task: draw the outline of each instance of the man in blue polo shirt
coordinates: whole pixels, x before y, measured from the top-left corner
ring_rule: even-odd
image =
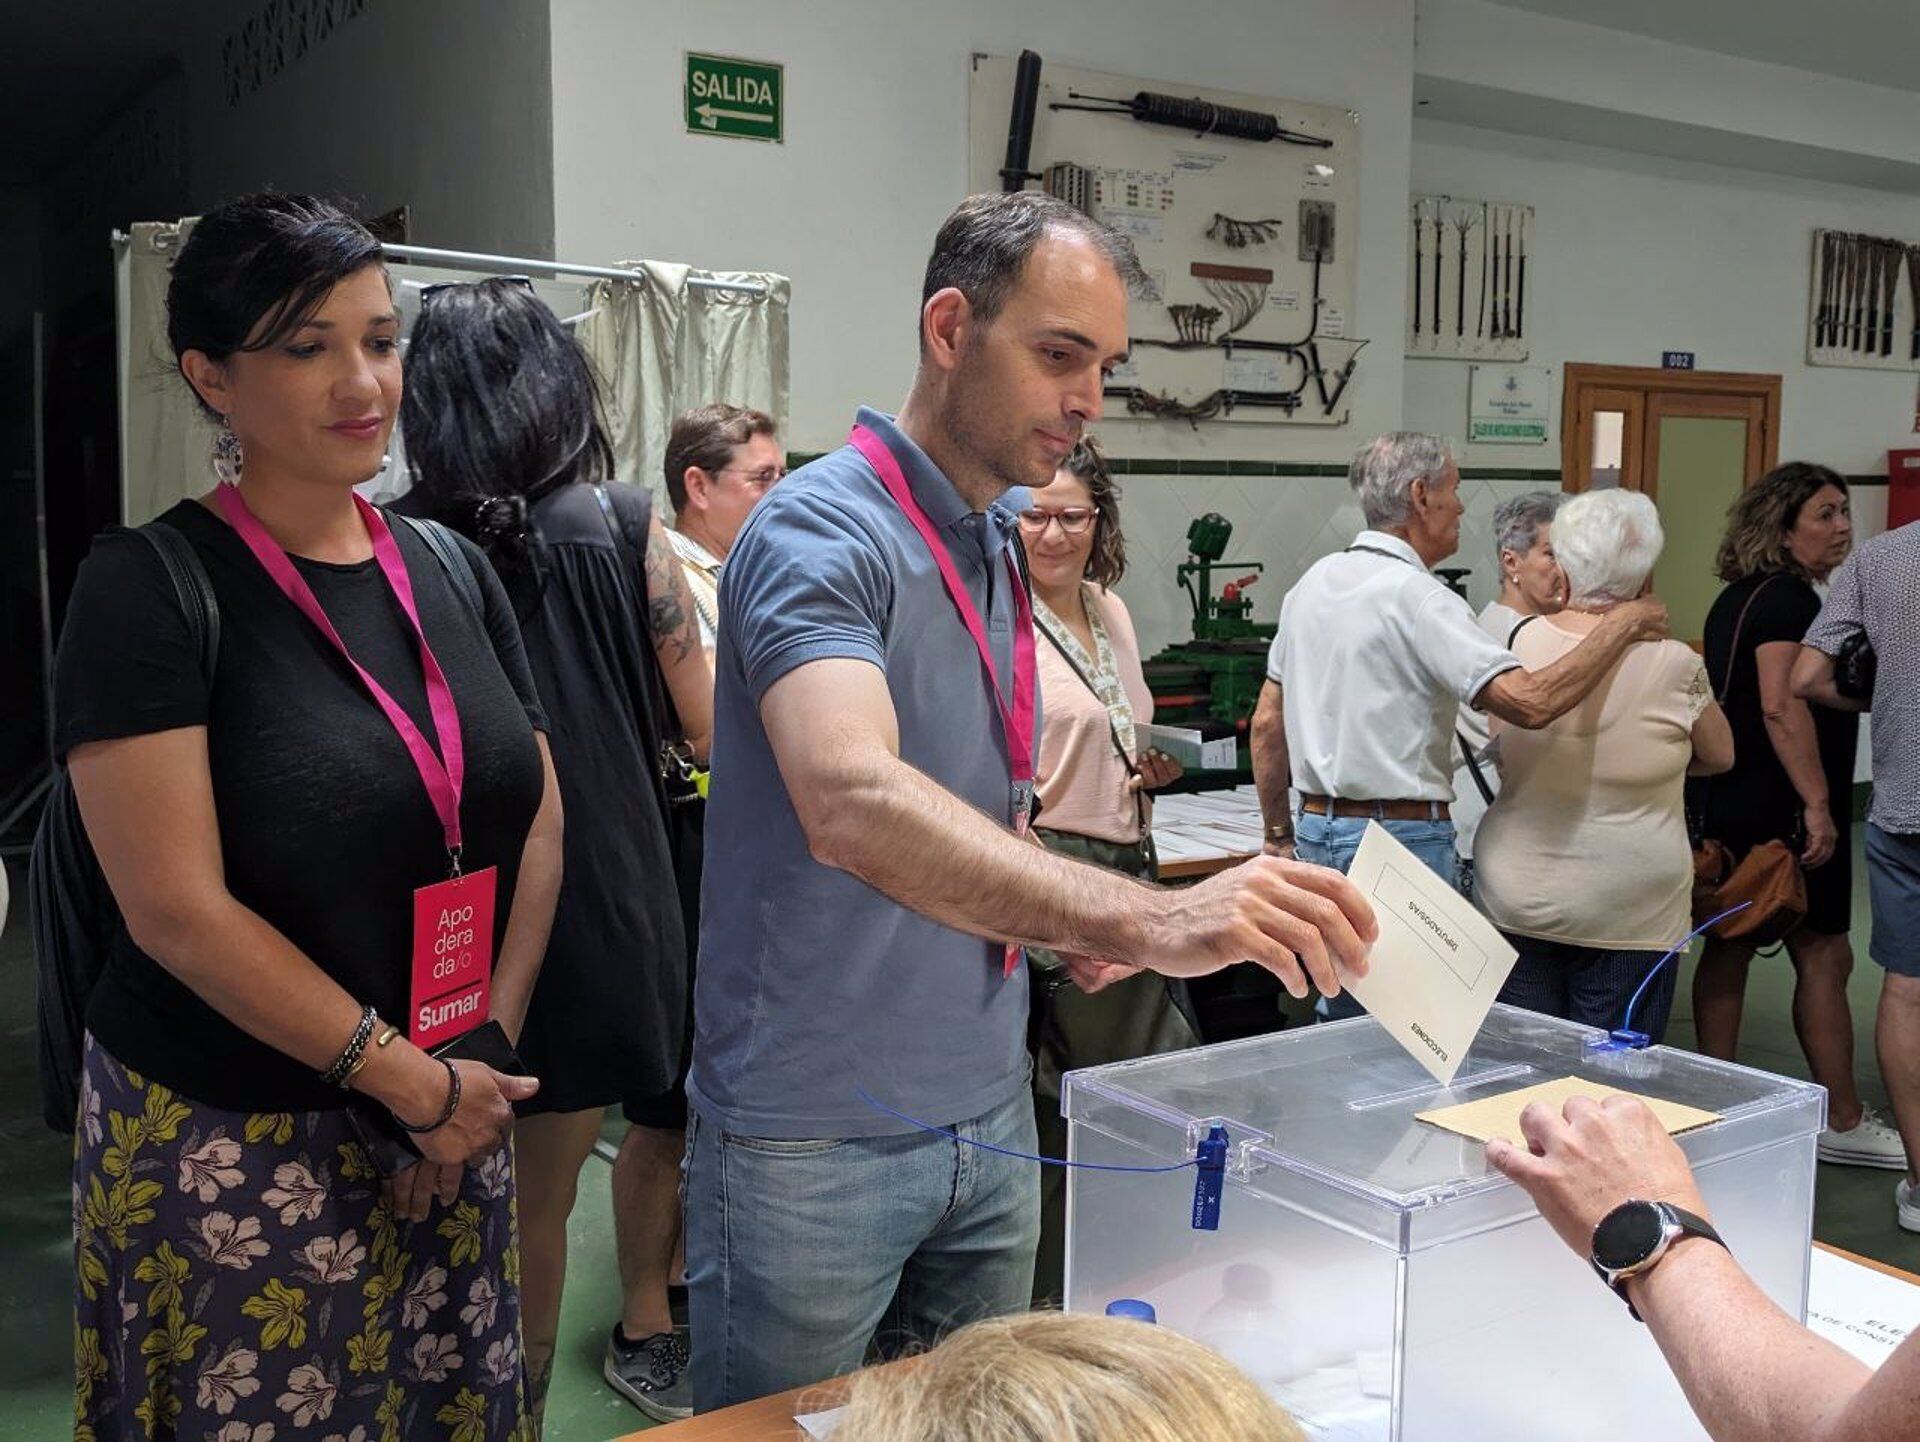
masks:
[[[974,196],[941,227],[924,281],[919,374],[897,419],[862,409],[850,445],[794,472],[753,511],[723,576],[708,846],[728,861],[704,901],[688,1132],[686,1221],[696,1407],[702,1411],[857,1368],[873,1341],[929,1340],[954,1323],[1027,1305],[1038,1220],[1037,1167],[967,1142],[1030,1153],[1035,1143],[1027,1081],[1025,973],[1008,946],[1041,945],[1069,955],[1076,981],[1091,990],[1138,966],[1189,976],[1251,957],[1304,995],[1308,979],[1337,990],[1334,962],[1360,972],[1375,929],[1365,900],[1335,871],[1266,857],[1185,891],[1164,891],[1042,851],[1025,840],[1036,732],[1031,611],[1013,540],[1017,487],[1044,486],[1101,407],[1106,374],[1127,354],[1126,279],[1137,264],[1125,239],[1043,194]]]

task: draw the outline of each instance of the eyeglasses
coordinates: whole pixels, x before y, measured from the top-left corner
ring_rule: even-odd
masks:
[[[1071,536],[1085,534],[1096,518],[1096,509],[1086,507],[1069,507],[1057,509],[1033,507],[1019,513],[1018,520],[1023,531],[1035,536],[1043,534],[1050,523],[1057,522],[1063,534]]]
[[[722,468],[717,474],[725,475],[730,474],[740,475],[747,486],[763,491],[778,483],[788,473],[785,467],[769,466],[752,470],[732,467]]]
[[[447,290],[459,287],[478,285],[482,281],[441,281],[420,285],[420,296],[422,304]],[[534,293],[534,284],[530,277],[522,275],[504,275],[486,278],[524,289],[530,294]]]

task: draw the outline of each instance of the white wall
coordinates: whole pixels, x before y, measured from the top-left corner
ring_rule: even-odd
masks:
[[[241,192],[267,187],[340,196],[371,215],[409,204],[414,241],[428,246],[550,256],[553,236],[552,135],[547,0],[380,0],[335,29],[251,94],[228,104],[222,47],[242,23],[264,13],[263,0],[224,0],[195,7],[195,25],[180,50],[189,77],[192,208],[199,211]]]
[[[1395,218],[1405,210],[1412,48],[1412,0],[1219,0],[1199,7],[1154,0],[976,0],[816,0],[804,5],[745,0],[634,4],[627,0],[554,0],[552,17],[556,253],[580,261],[656,257],[720,268],[769,268],[792,276],[793,403],[790,445],[811,452],[841,443],[856,403],[896,406],[912,377],[914,318],[927,251],[939,222],[965,192],[969,55],[1035,49],[1046,59],[1179,85],[1183,82],[1348,106],[1362,113],[1360,216],[1345,234],[1359,237],[1358,334],[1397,337],[1403,324]],[[1400,412],[1400,367],[1392,345],[1376,341],[1354,379],[1354,419],[1343,429],[1115,422],[1105,429],[1119,455],[1346,459],[1358,437],[1392,424]],[[785,67],[786,143],[777,145],[686,135],[682,118],[683,52],[691,49],[781,62]]]
[[[1700,368],[1782,374],[1782,456],[1819,460],[1849,474],[1884,474],[1887,447],[1912,444],[1916,375],[1805,365],[1805,312],[1812,230],[1823,226],[1920,237],[1920,197],[1841,187],[1420,121],[1413,136],[1414,188],[1532,203],[1537,223],[1528,276],[1534,335],[1533,363],[1554,366],[1557,409],[1560,368],[1569,362],[1656,366],[1664,349],[1692,350]],[[1406,424],[1458,436],[1465,430],[1468,366],[1458,362],[1415,360],[1406,362]],[[1557,466],[1558,425],[1547,446],[1474,446],[1465,451],[1469,465]],[[1870,523],[1884,515],[1884,492],[1865,487],[1855,503]]]

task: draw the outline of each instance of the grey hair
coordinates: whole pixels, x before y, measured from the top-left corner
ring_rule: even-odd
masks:
[[[1536,490],[1513,497],[1499,504],[1493,513],[1497,563],[1501,553],[1510,551],[1518,557],[1525,557],[1538,542],[1540,531],[1551,523],[1566,497],[1561,491]]]
[[[1552,524],[1555,556],[1568,581],[1569,605],[1588,607],[1629,600],[1639,595],[1658,560],[1665,540],[1656,505],[1645,493],[1613,488],[1586,492],[1570,498],[1558,511]]]
[[[1433,435],[1407,431],[1385,433],[1364,447],[1355,457],[1348,471],[1349,482],[1360,501],[1367,525],[1376,528],[1405,524],[1411,513],[1411,487],[1415,481],[1437,479],[1453,458],[1447,443]]]

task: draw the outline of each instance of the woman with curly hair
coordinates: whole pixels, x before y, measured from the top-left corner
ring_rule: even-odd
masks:
[[[1815,589],[1849,553],[1852,531],[1846,481],[1828,467],[1799,461],[1782,464],[1755,482],[1732,505],[1715,566],[1725,585],[1705,621],[1705,659],[1734,731],[1737,761],[1729,773],[1697,783],[1690,801],[1706,835],[1725,843],[1736,857],[1767,840],[1785,839],[1799,851],[1807,885],[1809,914],[1784,943],[1796,972],[1793,1023],[1814,1078],[1829,1091],[1828,1125],[1817,1145],[1823,1161],[1904,1169],[1906,1158],[1897,1131],[1861,1103],[1853,1073],[1853,1025],[1846,988],[1853,961],[1848,935],[1852,902],[1851,793],[1859,723],[1854,715],[1795,698],[1790,685],[1790,671],[1821,602]],[[1695,978],[1692,998],[1699,1048],[1706,1054],[1731,1059],[1735,1055],[1752,948],[1740,943],[1708,938]]]
[[[1036,491],[1019,520],[1033,586],[1039,681],[1044,702],[1036,786],[1040,812],[1034,834],[1050,849],[1152,881],[1157,869],[1151,842],[1151,790],[1167,785],[1182,773],[1178,763],[1158,751],[1138,747],[1134,726],[1152,721],[1153,707],[1130,614],[1113,588],[1125,571],[1125,545],[1119,518],[1119,493],[1098,443],[1088,436],[1068,456],[1050,485]],[[1058,1088],[1064,1071],[1196,1045],[1197,1039],[1183,1012],[1186,1000],[1181,984],[1144,972],[1089,996],[1072,985],[1052,953],[1034,952],[1032,958],[1029,1040],[1033,1049],[1038,1135],[1046,1155],[1063,1155],[1066,1138]],[[1042,1179],[1042,1231],[1036,1268],[1035,1297],[1046,1301],[1058,1293],[1063,1258],[1064,1184],[1060,1168],[1047,1168]]]

